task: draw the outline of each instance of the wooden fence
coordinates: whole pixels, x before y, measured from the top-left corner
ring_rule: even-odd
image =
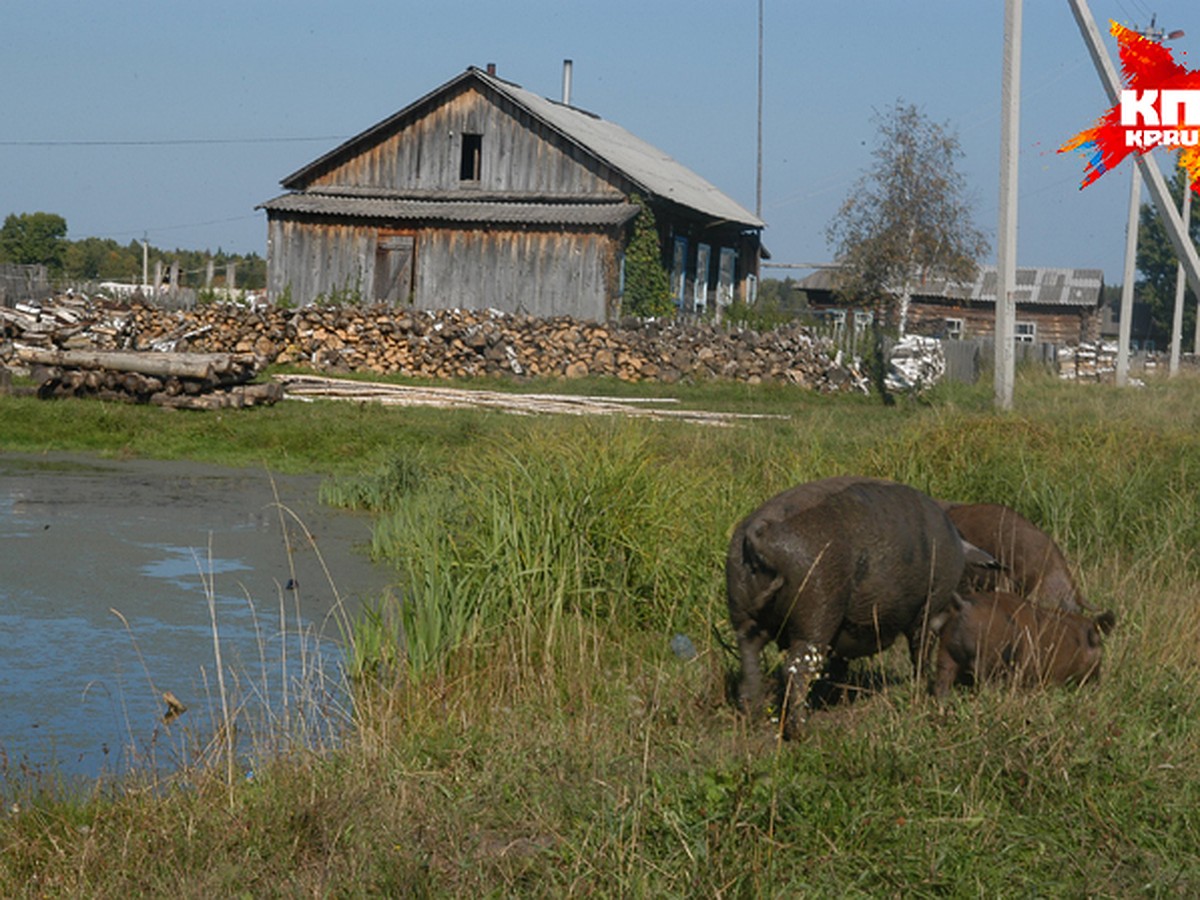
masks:
[[[940,340],[946,363],[946,378],[967,383],[976,383],[985,370],[992,368],[995,355],[994,340],[989,337],[963,340]],[[822,322],[814,328],[817,333],[830,339],[845,355],[863,357],[871,351],[873,337],[868,321],[852,322],[839,320]],[[1016,367],[1041,366],[1052,372],[1058,372],[1058,346],[1050,343],[1035,344],[1022,342],[1015,345]],[[896,340],[889,336],[884,339],[886,352],[890,352]]]
[[[0,268],[0,306],[12,306],[16,303],[26,300],[41,300],[52,295],[52,290],[48,277],[46,265],[36,265],[2,264]]]

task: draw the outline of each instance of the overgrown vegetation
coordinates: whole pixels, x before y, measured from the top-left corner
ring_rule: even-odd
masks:
[[[839,295],[849,300],[878,301],[877,316],[904,335],[912,291],[933,276],[969,282],[975,276],[978,260],[988,249],[987,237],[974,225],[965,177],[955,168],[963,154],[955,131],[928,119],[915,104],[897,100],[892,108],[873,116],[878,130],[872,152],[873,166],[856,181],[825,233],[839,266],[835,276]]]
[[[1178,381],[1131,391],[1034,379],[1018,383],[1018,414],[994,415],[988,389],[944,388],[931,404],[882,408],[864,400],[771,392],[763,403],[792,416],[731,428],[297,404],[216,416],[0,398],[0,449],[66,448],[199,457],[270,466],[327,472],[326,498],[376,515],[374,553],[404,574],[407,598],[383,598],[360,615],[354,636],[355,726],[340,748],[265,759],[231,788],[222,764],[177,790],[142,791],[136,779],[110,792],[81,795],[9,783],[11,810],[0,821],[0,892],[7,896],[177,894],[749,896],[1194,896],[1200,888],[1200,687],[1196,486],[1200,473],[1200,382]],[[849,472],[897,478],[938,496],[1006,502],[1048,527],[1067,549],[1091,602],[1119,614],[1099,686],[1024,694],[1002,687],[959,693],[941,708],[911,678],[903,651],[863,663],[859,699],[815,714],[804,740],[781,745],[768,725],[748,725],[733,714],[726,692],[737,671],[724,611],[722,560],[732,524],[769,494],[804,479]],[[675,634],[687,635],[697,655],[671,651]]]
[[[643,199],[635,195],[632,199],[639,206],[639,211],[633,222],[633,233],[626,251],[623,308],[624,314],[642,317],[658,317],[671,315],[675,312],[667,270],[664,265],[661,240],[653,211]]]

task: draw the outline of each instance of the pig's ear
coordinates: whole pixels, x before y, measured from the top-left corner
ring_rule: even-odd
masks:
[[[1002,569],[1003,567],[991,554],[968,541],[960,536],[966,563],[973,566],[986,569]]]
[[[1106,611],[1096,616],[1095,623],[1102,633],[1106,635],[1110,633],[1115,626],[1116,618],[1114,613],[1110,611]]]

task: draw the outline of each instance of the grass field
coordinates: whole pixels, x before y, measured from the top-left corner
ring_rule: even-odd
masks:
[[[0,451],[86,450],[109,455],[163,456],[324,474],[327,502],[366,509],[375,517],[373,553],[400,573],[407,602],[384,597],[355,622],[345,655],[356,702],[354,726],[338,748],[257,758],[252,780],[223,758],[166,784],[137,777],[88,792],[10,781],[0,822],[0,896],[465,896],[1180,896],[1200,896],[1200,555],[1200,381],[1153,382],[1141,390],[1021,380],[1014,414],[995,414],[987,387],[945,389],[929,401],[886,408],[867,398],[827,398],[785,388],[677,386],[670,393],[690,406],[785,414],[786,418],[727,427],[296,403],[214,415],[0,397]],[[1118,615],[1099,685],[1026,693],[995,685],[936,704],[896,649],[857,668],[866,689],[855,701],[814,713],[803,739],[780,743],[769,724],[744,722],[727,699],[738,672],[724,606],[723,557],[734,522],[771,494],[800,481],[844,472],[895,478],[940,497],[1005,502],[1053,532],[1072,560],[1089,601]],[[676,635],[686,635],[696,654],[673,652]]]

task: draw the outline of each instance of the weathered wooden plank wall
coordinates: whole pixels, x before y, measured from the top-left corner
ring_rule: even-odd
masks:
[[[373,282],[373,262],[376,227],[350,224],[343,221],[333,223],[277,217],[270,220],[268,230],[268,290],[271,297],[279,299],[288,294],[297,303],[311,302],[321,297],[330,298],[336,293],[369,293]]]
[[[618,242],[615,236],[559,231],[525,231],[429,229],[422,232],[417,255],[416,306],[425,309],[456,307],[475,309],[490,308],[539,316],[567,315],[589,320],[603,320],[616,311],[608,308],[609,299],[617,295]]]
[[[459,229],[455,227],[417,228],[414,261],[413,302],[416,308],[496,309],[540,316],[567,315],[590,320],[604,320],[617,311],[610,306],[619,291],[619,236],[560,230]],[[380,230],[376,226],[277,218],[270,223],[269,288],[272,297],[290,296],[300,303],[342,295],[346,298],[374,302],[376,243]]]
[[[611,170],[599,165],[587,164],[566,144],[562,150],[526,113],[513,107],[506,108],[475,90],[466,90],[445,104],[429,109],[428,113],[369,149],[331,169],[313,182],[316,187],[351,185],[389,190],[462,190],[464,183],[460,177],[463,134],[481,134],[481,178],[475,184],[481,191],[564,194],[621,194],[623,186]]]

